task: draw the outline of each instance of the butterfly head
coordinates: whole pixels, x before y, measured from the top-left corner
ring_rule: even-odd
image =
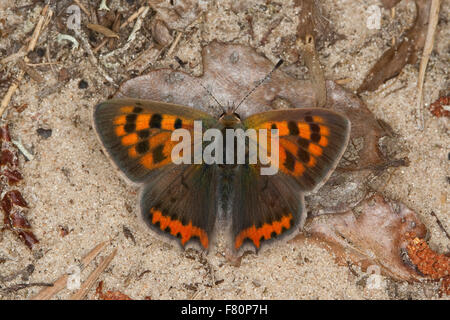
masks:
[[[241,122],[240,115],[235,112],[232,111],[228,111],[223,113],[222,114],[219,118],[219,122],[220,122],[226,127],[234,127]]]

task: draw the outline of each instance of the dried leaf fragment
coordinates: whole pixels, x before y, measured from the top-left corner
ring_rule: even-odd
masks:
[[[97,24],[87,23],[86,27],[89,28],[89,29],[102,34],[110,38],[120,38],[118,34],[110,29],[104,26]]]
[[[378,265],[384,275],[400,280],[419,280],[423,278],[409,262],[402,253],[407,254],[407,248],[410,243],[410,234],[413,233],[422,238],[426,236],[426,228],[414,212],[401,203],[390,200],[385,200],[379,193],[365,200],[354,209],[341,214],[328,215],[314,218],[305,225],[306,235],[300,235],[296,238],[301,241],[308,239],[332,251],[336,258],[338,263],[344,265],[349,261],[360,266],[365,270],[372,265]]]
[[[357,90],[358,94],[365,91],[375,91],[380,85],[397,76],[406,64],[412,64],[416,62],[417,58],[417,52],[421,50],[424,46],[426,37],[428,20],[430,11],[430,1],[422,1],[416,0],[416,9],[417,15],[413,26],[405,32],[406,33],[402,36],[403,40],[399,42],[385,52],[383,54],[371,69]]]
[[[7,228],[11,230],[20,237],[30,249],[39,242],[32,231],[31,226],[26,217],[26,213],[28,206],[20,191],[16,189],[11,189],[11,186],[16,184],[22,180],[23,178],[18,168],[18,161],[17,150],[11,139],[8,128],[9,127],[5,126],[0,128],[0,193],[3,194],[0,201],[1,209],[4,215],[4,222]]]
[[[441,97],[431,104],[429,108],[431,113],[435,116],[438,117],[450,117],[450,96],[441,96]]]
[[[103,300],[133,300],[128,296],[119,291],[108,291],[105,293],[103,293],[103,281],[100,281],[96,289],[96,293],[102,301]]]

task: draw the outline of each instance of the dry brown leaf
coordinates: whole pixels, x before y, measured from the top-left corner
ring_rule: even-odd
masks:
[[[189,106],[203,110],[217,116],[223,111],[206,92],[204,86],[224,105],[236,103],[272,70],[273,64],[250,47],[239,45],[228,45],[217,42],[213,42],[202,50],[204,75],[197,78],[183,72],[166,69],[155,70],[146,75],[129,80],[122,85],[115,97],[129,97],[168,102]],[[313,214],[340,212],[345,211],[359,203],[366,195],[364,181],[374,167],[386,165],[386,161],[379,148],[379,140],[386,134],[373,115],[359,98],[332,81],[326,81],[327,102],[325,107],[345,113],[352,122],[351,143],[339,166],[346,170],[337,170],[328,183],[307,201]],[[310,81],[298,80],[280,70],[276,70],[269,80],[256,89],[240,107],[238,113],[244,118],[252,114],[273,109],[296,107],[315,107],[316,103],[315,91]]]
[[[206,8],[202,7],[200,1],[196,0],[181,0],[177,1],[172,5],[169,1],[163,0],[147,0],[153,10],[157,11],[157,18],[165,22],[165,23],[169,29],[174,30],[182,31],[193,22],[197,19],[197,18]]]
[[[330,249],[335,255],[338,263],[345,265],[348,261],[361,266],[364,271],[371,265],[380,265],[382,274],[400,280],[419,280],[424,277],[417,272],[415,266],[408,257],[408,248],[411,233],[420,238],[424,238],[427,231],[425,226],[414,212],[401,203],[390,200],[385,200],[381,195],[377,194],[363,201],[363,202],[352,210],[340,214],[321,216],[308,221],[305,227],[305,232],[292,241],[303,241],[307,239]]]
[[[416,0],[416,9],[417,15],[413,26],[402,35],[403,40],[398,42],[397,44],[386,51],[379,59],[371,69],[361,85],[356,92],[360,93],[366,91],[374,91],[383,83],[397,76],[406,64],[412,64],[416,62],[417,58],[417,52],[421,50],[425,43],[430,7],[430,0],[423,1],[421,0]]]

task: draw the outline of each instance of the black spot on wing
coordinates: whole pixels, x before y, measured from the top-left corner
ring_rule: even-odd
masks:
[[[293,121],[289,121],[288,124],[289,134],[292,135],[297,136],[299,133],[299,131],[297,123]]]
[[[134,132],[136,127],[136,126],[134,122],[130,123],[126,123],[124,127],[125,132],[130,133]]]
[[[299,148],[297,154],[297,155],[302,162],[307,163],[310,161],[310,157],[309,153],[301,148]]]
[[[139,142],[136,146],[136,150],[139,154],[143,154],[149,151],[149,147],[150,148],[148,140],[146,140]]]
[[[312,141],[317,143],[318,142],[320,141],[321,137],[322,136],[318,133],[315,133],[315,132],[311,134],[311,139]]]
[[[284,165],[288,170],[293,171],[294,171],[295,167],[295,160],[296,162],[294,155],[288,151],[286,149],[286,158],[285,160]]]
[[[174,126],[175,129],[178,129],[182,127],[182,120],[179,118],[178,117],[175,121]]]
[[[319,133],[320,132],[320,128],[319,125],[318,125],[314,123],[311,123],[309,124],[311,132],[315,133]]]
[[[300,137],[297,139],[297,143],[301,148],[306,149],[308,148],[309,144],[309,140],[308,140],[304,138]]]
[[[161,126],[162,116],[159,114],[153,114],[151,118],[149,124],[150,128],[159,128],[160,130]]]
[[[149,137],[150,135],[150,131],[148,130],[141,130],[137,132],[140,139],[145,139]]]
[[[165,158],[163,151],[164,145],[159,145],[152,151],[153,161],[156,164],[164,160]]]

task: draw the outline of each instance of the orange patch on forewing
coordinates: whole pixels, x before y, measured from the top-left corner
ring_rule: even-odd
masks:
[[[317,145],[313,143],[310,143],[308,147],[308,151],[313,155],[316,157],[318,157],[322,155],[322,148]]]
[[[147,153],[142,157],[140,161],[143,166],[149,169],[152,169],[153,167],[153,157],[151,153]]]
[[[325,147],[328,145],[328,139],[326,137],[322,136],[321,137],[318,143],[320,146]]]
[[[144,130],[149,128],[149,123],[151,116],[150,114],[141,114],[137,116],[136,121],[136,129],[137,131],[142,130]]]
[[[122,145],[127,146],[133,145],[137,143],[139,140],[138,135],[136,133],[132,133],[132,134],[127,135],[123,137],[121,141]]]
[[[115,130],[116,135],[119,137],[126,135],[126,133],[123,125],[116,127]]]
[[[135,147],[134,146],[128,150],[128,153],[131,158],[136,158],[138,155]]]
[[[320,129],[320,135],[325,136],[329,136],[330,132],[329,129],[330,128],[324,125],[319,125]]]
[[[299,136],[305,139],[310,140],[311,138],[311,133],[309,124],[301,122],[302,123],[298,123],[299,132]]]
[[[324,123],[324,119],[322,117],[318,116],[313,116],[313,122],[320,123]]]
[[[272,233],[274,232],[278,235],[281,234],[283,227],[286,229],[291,229],[291,221],[293,218],[292,212],[287,215],[282,217],[281,220],[272,222],[271,224],[265,223],[261,228],[256,228],[254,225],[240,232],[237,236],[235,240],[235,249],[238,250],[242,245],[245,239],[249,239],[252,241],[256,248],[259,248],[261,239],[267,240],[271,238]]]
[[[122,125],[126,124],[126,116],[124,115],[119,115],[121,116],[117,116],[114,120],[113,123],[116,125]]]
[[[134,106],[124,106],[120,108],[120,112],[123,113],[129,113],[133,112],[134,108]]]
[[[181,236],[181,243],[183,246],[193,237],[198,237],[203,248],[208,249],[209,241],[207,233],[202,229],[198,227],[192,225],[192,221],[189,221],[190,224],[184,225],[178,220],[174,220],[170,217],[162,215],[162,212],[154,208],[150,208],[150,213],[152,216],[152,224],[156,225],[155,224],[159,222],[161,230],[165,231],[169,226],[170,230],[170,234],[176,237],[179,233]]]
[[[315,158],[312,156],[310,156],[310,159],[308,163],[307,164],[308,167],[314,167],[316,164],[317,163],[316,158]]]

